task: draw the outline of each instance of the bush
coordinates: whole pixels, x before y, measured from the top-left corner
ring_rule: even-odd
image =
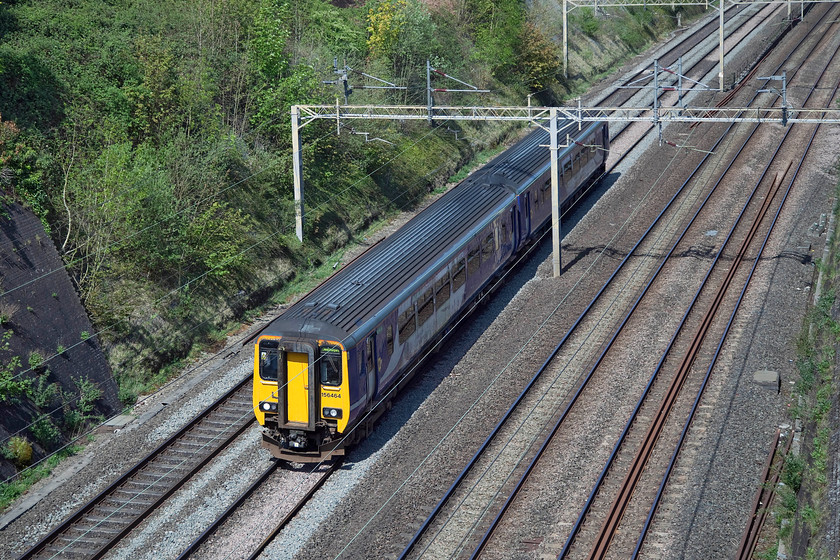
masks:
[[[31,460],[33,451],[30,443],[25,437],[13,436],[8,442],[2,451],[4,457],[12,461],[20,468],[27,466]]]
[[[33,370],[37,368],[42,365],[44,361],[44,357],[40,353],[36,351],[32,351],[29,355],[28,360],[29,367]]]
[[[27,395],[38,408],[43,409],[48,407],[58,394],[58,384],[49,382],[50,370],[44,372],[39,374],[37,378],[30,384],[27,390]]]
[[[586,36],[595,37],[600,29],[600,25],[592,9],[588,7],[582,7],[578,16],[581,29]]]
[[[61,434],[57,426],[55,425],[50,417],[45,415],[41,417],[33,423],[30,429],[33,436],[44,448],[49,449],[60,440]]]

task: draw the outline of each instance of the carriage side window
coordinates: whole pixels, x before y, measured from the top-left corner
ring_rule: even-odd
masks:
[[[450,297],[450,286],[449,275],[447,274],[435,282],[435,296],[437,308],[440,308]]]
[[[341,348],[332,346],[325,346],[320,348],[320,357],[319,364],[321,383],[322,385],[338,387],[342,384]]]
[[[279,349],[279,342],[275,340],[265,340],[260,343],[260,368],[259,372],[261,379],[269,381],[277,381],[279,377],[281,365],[285,362],[283,354]]]
[[[571,178],[572,163],[570,159],[563,163],[563,179],[566,184],[568,184]]]
[[[574,172],[579,172],[581,168],[581,163],[580,161],[581,155],[579,151],[574,157],[574,163],[573,168]]]
[[[372,335],[367,339],[366,344],[366,361],[367,371],[374,371],[374,336]]]
[[[418,325],[421,326],[434,314],[434,307],[433,290],[430,286],[424,293],[421,300],[418,303]]]
[[[467,264],[467,273],[471,275],[476,273],[479,269],[480,265],[480,249],[481,248],[477,247],[470,250],[468,255]]]
[[[386,330],[386,342],[387,352],[389,356],[393,354],[394,346],[394,332],[393,325],[389,324]]]
[[[494,241],[494,236],[491,231],[485,238],[482,244],[482,256],[481,258],[482,262],[486,262],[491,259],[493,253]]]
[[[465,260],[462,258],[458,260],[454,269],[453,280],[453,289],[457,290],[464,285],[465,281]]]
[[[415,319],[414,306],[412,305],[400,315],[398,322],[398,330],[400,343],[404,343],[416,330],[416,324]]]

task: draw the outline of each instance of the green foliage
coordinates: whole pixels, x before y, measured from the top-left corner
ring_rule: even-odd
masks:
[[[189,258],[195,269],[202,269],[214,276],[223,276],[228,274],[239,265],[246,261],[242,253],[246,239],[243,234],[248,224],[248,220],[239,209],[231,209],[225,203],[214,202],[203,212],[187,224],[184,233],[184,246],[190,250]]]
[[[407,0],[380,0],[369,8],[367,20],[367,27],[368,35],[367,44],[370,54],[375,57],[391,54],[405,25]]]
[[[0,402],[4,402],[24,393],[28,388],[31,381],[18,375],[17,371],[21,366],[21,360],[19,356],[12,356],[5,362],[0,362]],[[6,330],[0,337],[0,351],[5,352],[10,352],[10,345],[9,340],[14,335],[14,330]]]
[[[256,110],[251,118],[252,124],[259,130],[273,135],[275,141],[280,141],[284,145],[288,144],[290,137],[290,130],[287,118],[291,105],[305,103],[312,99],[312,93],[318,86],[318,81],[311,67],[304,65],[290,65],[285,43],[289,37],[290,8],[288,2],[277,0],[261,0],[259,8],[255,16],[252,37],[249,45],[248,56],[253,68],[253,93]]]
[[[11,437],[2,450],[2,455],[7,459],[13,461],[18,468],[22,468],[29,464],[32,458],[33,449],[26,437],[16,436]]]
[[[494,75],[503,80],[510,77],[509,72],[517,65],[516,54],[525,21],[525,5],[521,2],[510,0],[495,1],[491,0],[465,0],[465,12],[470,15],[467,23],[473,37],[475,47],[473,57],[478,62],[492,66]]]
[[[68,431],[72,433],[74,437],[80,433],[87,425],[87,421],[100,418],[93,414],[96,402],[102,395],[102,391],[97,384],[91,381],[86,377],[74,379],[74,384],[76,385],[77,393],[64,394],[64,423]]]
[[[163,134],[171,128],[171,120],[177,115],[178,101],[177,77],[172,50],[159,35],[151,37],[141,37],[136,40],[137,58],[143,74],[142,82],[135,87],[127,90],[126,95],[134,110],[133,121],[134,137],[141,141],[147,137],[159,141]]]
[[[79,393],[76,404],[76,408],[85,415],[89,415],[94,409],[96,401],[102,396],[102,391],[97,384],[91,381],[86,377],[73,380]]]
[[[48,476],[59,462],[65,458],[74,455],[79,451],[80,447],[69,447],[53,455],[44,462],[35,467],[27,469],[20,473],[18,477],[6,483],[0,484],[0,510],[4,509],[18,497],[22,494],[36,482]]]
[[[29,355],[28,360],[29,368],[34,370],[35,369],[42,365],[44,361],[44,357],[37,351],[32,351]]]
[[[4,327],[9,324],[20,309],[18,304],[14,303],[0,302],[0,327]]]
[[[0,107],[7,118],[26,128],[37,128],[45,130],[56,125],[63,117],[63,109],[61,101],[65,94],[63,86],[51,69],[47,61],[42,58],[42,54],[33,49],[17,50],[10,45],[4,43],[0,48]]]
[[[30,428],[32,435],[44,448],[48,450],[61,440],[61,432],[48,415],[43,415],[34,422]]]
[[[367,37],[365,27],[358,24],[353,15],[353,9],[338,9],[330,3],[319,0],[297,0],[296,5],[297,16],[305,18],[301,23],[302,30],[305,36],[300,38],[300,42],[315,51],[322,48],[328,53],[339,54],[353,58],[360,58],[364,56],[367,50]]]
[[[53,401],[59,394],[59,387],[57,383],[49,381],[50,372],[48,370],[39,374],[35,380],[30,384],[27,391],[27,395],[38,408],[44,409],[50,406]]]
[[[782,482],[791,489],[794,493],[798,492],[801,486],[803,478],[803,474],[805,467],[805,463],[801,455],[795,454],[787,454],[781,476]]]
[[[600,25],[592,8],[588,7],[582,7],[577,10],[576,18],[575,18],[581,29],[586,35],[594,38],[600,29]]]
[[[554,78],[560,71],[562,64],[555,45],[550,41],[531,23],[527,23],[523,28],[521,40],[518,42],[521,46],[521,51],[518,57],[520,70],[528,87],[535,91],[543,90]]]

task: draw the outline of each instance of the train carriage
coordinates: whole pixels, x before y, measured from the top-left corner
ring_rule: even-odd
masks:
[[[310,292],[256,335],[253,402],[258,421],[264,426],[263,443],[277,457],[295,461],[316,461],[342,453],[346,446],[365,436],[375,417],[417,360],[434,344],[527,243],[548,223],[551,214],[548,133],[538,129],[449,191],[389,237],[373,247]],[[577,123],[568,123],[560,130],[577,141],[559,152],[561,199],[566,207],[603,173],[609,140],[606,123],[590,123],[579,131]]]

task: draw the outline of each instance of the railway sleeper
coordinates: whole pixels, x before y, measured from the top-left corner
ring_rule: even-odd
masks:
[[[138,475],[133,478],[139,484],[150,490],[154,488],[159,489],[167,489],[171,487],[183,478],[183,477],[176,474],[173,475],[159,476],[150,475]]]
[[[112,539],[108,537],[99,537],[89,534],[72,535],[64,534],[58,537],[57,542],[66,544],[77,548],[77,545],[91,545],[97,548],[101,548],[111,542]]]
[[[124,518],[105,515],[90,514],[85,516],[85,522],[92,524],[94,524],[99,527],[106,527],[110,529],[122,531],[130,522],[130,520]]]
[[[90,558],[98,552],[99,548],[92,548],[87,546],[83,547],[79,546],[65,546],[51,545],[43,549],[45,557],[50,558],[59,557],[63,559],[71,559],[75,558],[86,559]]]
[[[86,518],[84,525],[77,524],[67,529],[62,535],[68,538],[86,537],[95,538],[99,535],[104,539],[110,540],[115,536],[120,534],[124,529],[125,523],[121,526],[115,527],[106,526],[104,523],[96,522]]]
[[[241,418],[240,418],[227,421],[221,419],[207,420],[201,423],[201,427],[209,426],[218,438],[219,437],[226,433],[235,431],[237,429],[244,423]]]
[[[152,503],[165,494],[166,492],[146,487],[137,490],[121,489],[115,490],[112,495],[126,501],[131,500],[135,501]]]
[[[191,438],[193,440],[202,443],[202,445],[215,441],[219,439],[219,433],[217,430],[205,429],[198,429],[190,431],[185,437]]]
[[[102,511],[108,514],[118,514],[123,513],[127,515],[135,515],[144,511],[153,503],[136,499],[132,499],[131,501],[125,501],[109,497],[104,500],[97,508],[98,511]]]
[[[189,449],[194,451],[198,451],[213,447],[212,445],[208,445],[208,442],[212,442],[212,438],[205,441],[200,441],[188,435],[180,439],[172,444],[171,449]]]
[[[178,444],[174,444],[164,453],[167,458],[175,459],[179,461],[179,464],[188,465],[197,457],[205,454],[197,452],[197,449],[184,448],[183,446],[179,447]],[[167,468],[163,465],[157,467],[157,460],[153,464],[154,468],[158,468],[164,469],[167,471],[176,470],[180,467],[173,468],[175,469]],[[212,452],[212,449],[207,450]]]
[[[140,472],[135,474],[131,480],[137,480],[141,482],[147,482],[144,478],[152,477],[159,478],[163,476],[168,477],[178,477],[189,471],[196,457],[195,453],[184,451],[168,454],[167,457],[178,461],[175,465],[155,462],[147,466]]]
[[[184,465],[184,459],[182,456],[168,455],[162,455],[157,457],[154,462],[155,468],[160,468],[169,471],[173,469]]]
[[[223,426],[235,425],[239,425],[249,420],[245,413],[251,411],[250,407],[245,411],[238,413],[233,411],[217,412],[212,413],[202,424],[206,422],[217,423]]]

